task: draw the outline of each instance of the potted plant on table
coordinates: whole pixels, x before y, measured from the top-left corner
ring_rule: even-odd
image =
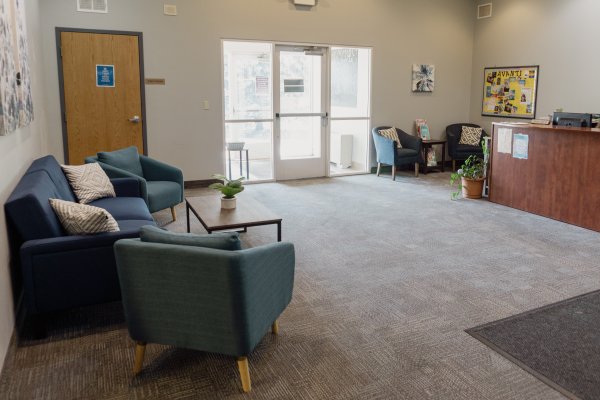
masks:
[[[221,209],[232,209],[236,208],[236,199],[235,195],[243,191],[244,189],[242,182],[245,178],[241,177],[234,180],[229,180],[226,176],[218,174],[214,174],[213,178],[221,180],[223,182],[212,183],[214,184],[209,185],[209,188],[220,191],[223,195],[221,199]]]
[[[482,146],[484,155],[483,159],[474,155],[469,156],[457,172],[451,174],[450,184],[452,188],[458,180],[456,191],[453,191],[451,195],[452,200],[456,200],[462,192],[463,197],[471,199],[478,199],[482,197],[484,181],[486,176],[487,158],[489,151],[484,141],[482,141]]]

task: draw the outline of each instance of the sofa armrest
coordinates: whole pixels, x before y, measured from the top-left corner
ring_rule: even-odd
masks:
[[[137,179],[139,186],[139,191],[141,195],[135,197],[142,197],[148,205],[147,182],[144,178],[124,170],[115,167],[105,163],[98,161],[98,163],[106,173],[111,180],[119,178],[126,178]]]
[[[140,189],[140,183],[139,179],[133,178],[116,178],[110,180],[113,186],[115,191],[116,197],[142,197]]]
[[[418,154],[421,154],[422,146],[422,139],[418,137],[409,134],[399,129],[396,129],[402,146],[404,148],[412,149],[418,152]]]

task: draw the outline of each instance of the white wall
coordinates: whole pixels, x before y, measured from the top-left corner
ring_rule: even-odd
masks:
[[[467,119],[469,115],[474,11],[472,0],[322,0],[312,9],[298,9],[288,0],[169,0],[178,6],[179,17],[167,17],[162,14],[164,0],[129,0],[109,1],[109,14],[76,13],[74,0],[41,1],[42,22],[49,129],[49,151],[62,160],[63,151],[54,27],[66,27],[142,31],[144,35],[145,76],[166,78],[166,86],[146,86],[149,155],[183,168],[185,180],[206,179],[224,168],[223,151],[221,67],[221,39],[246,39],[350,45],[373,47],[373,125],[393,124],[412,133],[415,118],[428,118],[433,137],[441,137],[447,124]],[[411,68],[413,63],[432,63],[436,65],[436,88],[433,94],[412,94],[411,89]],[[202,102],[205,98],[212,104],[209,111],[202,111]]]
[[[0,203],[4,204],[17,182],[32,160],[45,153],[45,137],[46,133],[45,108],[41,84],[42,57],[40,45],[41,40],[40,23],[38,0],[33,1],[27,0],[26,5],[26,11],[32,79],[32,88],[35,119],[31,125],[6,136],[0,136]],[[9,342],[13,332],[14,322],[14,309],[9,262],[9,253],[4,211],[3,206],[0,210],[0,370],[4,361]]]
[[[504,120],[501,118],[481,117],[481,108],[483,85],[483,71],[485,67],[501,66],[540,65],[537,96],[537,109],[536,116],[542,117],[553,112],[557,108],[562,108],[566,111],[600,113],[600,73],[600,50],[598,46],[600,35],[600,2],[596,0],[501,0],[493,2],[493,16],[487,19],[477,20],[475,27],[471,103],[471,120],[489,130],[493,121]],[[482,0],[478,3],[486,3],[491,0]]]

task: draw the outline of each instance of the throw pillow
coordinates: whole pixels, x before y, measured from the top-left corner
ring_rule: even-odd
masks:
[[[124,170],[141,177],[144,176],[137,147],[132,146],[122,149],[109,152],[101,152],[97,153],[98,161],[102,162],[120,169]]]
[[[477,146],[480,144],[480,140],[482,133],[482,128],[478,128],[465,126],[462,127],[461,137],[458,144],[474,145]]]
[[[98,199],[108,197],[116,197],[113,185],[105,172],[98,163],[91,163],[78,166],[62,165],[63,170],[75,195],[80,203],[86,204]]]
[[[396,142],[398,148],[402,148],[402,146],[397,132],[395,127],[393,127],[386,129],[382,129],[378,131],[380,135]]]
[[[140,230],[140,237],[141,241],[148,242],[202,247],[225,250],[241,250],[241,244],[238,233],[233,232],[225,233],[216,233],[203,235],[187,233],[176,233],[167,231],[154,226],[143,226]]]
[[[62,226],[69,235],[86,235],[107,232],[114,232],[120,230],[117,222],[108,211],[101,208],[77,203],[58,199],[49,199],[50,203]]]

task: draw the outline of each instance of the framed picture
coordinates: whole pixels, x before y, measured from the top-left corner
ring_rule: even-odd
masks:
[[[537,94],[537,85],[539,73],[539,66],[534,66],[503,67],[495,68],[484,68],[484,74],[482,116],[501,116],[505,118],[520,118],[531,119],[535,118]]]
[[[413,64],[412,73],[412,92],[433,92],[434,88],[435,80],[435,66],[430,64]]]

